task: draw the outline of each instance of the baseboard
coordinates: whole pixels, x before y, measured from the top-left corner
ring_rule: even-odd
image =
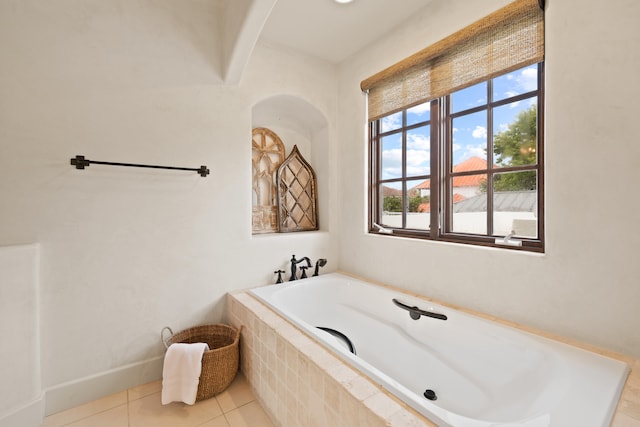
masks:
[[[58,385],[45,390],[45,405],[44,412],[45,416],[65,410],[139,385],[158,380],[162,378],[163,356],[154,358],[128,365],[88,377]]]
[[[40,397],[19,409],[11,413],[1,416],[0,417],[0,427],[14,427],[18,426],[25,427],[39,427],[42,423],[44,411],[44,397],[40,395]]]

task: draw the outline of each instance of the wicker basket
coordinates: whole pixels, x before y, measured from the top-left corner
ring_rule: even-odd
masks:
[[[236,376],[239,365],[239,342],[241,327],[237,329],[224,324],[217,324],[213,325],[205,325],[193,327],[174,334],[169,327],[164,327],[161,333],[162,339],[167,348],[174,343],[207,343],[210,350],[204,352],[202,360],[202,368],[196,397],[196,401],[207,399],[212,397],[226,389]],[[165,328],[172,336],[165,341],[164,335]]]

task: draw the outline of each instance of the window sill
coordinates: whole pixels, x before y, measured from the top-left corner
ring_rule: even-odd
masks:
[[[436,238],[431,238],[421,233],[417,233],[406,230],[402,230],[394,229],[392,234],[382,233],[375,230],[369,230],[367,234],[371,236],[375,236],[397,238],[406,239],[416,241],[421,241],[459,245],[480,247],[519,252],[544,254],[544,245],[539,241],[527,240],[519,238],[516,239],[522,241],[522,246],[516,246],[500,244],[495,244],[495,237],[461,237],[454,235],[447,235]]]

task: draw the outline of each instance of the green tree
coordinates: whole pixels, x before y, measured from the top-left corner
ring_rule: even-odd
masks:
[[[418,212],[419,206],[424,203],[428,203],[429,201],[429,196],[427,196],[421,197],[418,193],[414,196],[409,198],[409,212]]]
[[[402,212],[402,198],[397,196],[386,196],[383,200],[383,211],[390,212]]]
[[[386,196],[383,200],[383,211],[390,212],[402,212],[402,198],[398,196]],[[429,196],[422,197],[418,195],[410,196],[408,200],[408,212],[418,212],[418,209],[421,204],[429,202]]]
[[[503,131],[497,133],[494,138],[494,151],[496,164],[500,167],[530,165],[537,164],[537,109],[533,104],[529,109],[521,111],[513,122]],[[535,171],[524,171],[522,172],[499,174],[494,176],[494,191],[511,191],[534,190],[537,184]],[[483,186],[486,192],[486,182]]]

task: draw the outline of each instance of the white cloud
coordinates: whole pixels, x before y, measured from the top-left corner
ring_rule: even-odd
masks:
[[[485,146],[483,145],[479,145],[473,146],[469,145],[465,147],[464,158],[473,157],[477,157],[484,158],[486,157]]]
[[[530,67],[521,71],[520,75],[519,75],[517,80],[524,90],[526,92],[535,90],[537,87],[537,69],[534,67]]]
[[[407,176],[411,176],[428,175],[430,174],[430,167],[428,166],[415,167],[407,165]]]
[[[426,175],[430,173],[430,156],[429,152],[425,151],[417,150],[407,150],[407,175],[409,176]]]
[[[419,166],[429,162],[430,158],[430,153],[425,150],[407,150],[407,166]]]
[[[424,135],[418,134],[409,133],[407,136],[407,147],[412,148],[424,150],[430,150],[430,138]]]
[[[409,176],[426,175],[430,173],[430,153],[428,150],[414,149],[408,149],[406,154],[407,168],[407,172]],[[383,178],[393,178],[401,176],[402,172],[402,150],[398,148],[394,149],[386,150],[382,151]]]
[[[402,122],[402,115],[400,114],[395,114],[385,117],[381,120],[382,130],[386,131],[399,128],[401,126]]]
[[[512,81],[509,85],[515,89],[504,92],[506,98],[520,94],[536,90],[537,86],[537,69],[534,67],[529,67],[522,70],[518,73],[511,73],[505,76],[507,80]],[[511,108],[515,108],[512,103]]]
[[[459,151],[462,148],[460,144],[453,143],[452,146],[452,151],[455,152]]]
[[[395,149],[383,150],[382,155],[382,159],[385,165],[396,165],[394,164],[400,165],[402,157],[402,150],[399,148],[393,148]]]
[[[420,116],[424,114],[426,112],[430,112],[430,103],[428,102],[412,107],[406,111],[409,113],[412,113]]]
[[[397,177],[401,176],[402,170],[402,150],[398,148],[395,149],[385,150],[382,151],[383,178],[388,178]]]
[[[472,136],[477,139],[481,139],[482,138],[486,139],[487,135],[487,130],[485,127],[481,126],[478,125],[472,132]]]

